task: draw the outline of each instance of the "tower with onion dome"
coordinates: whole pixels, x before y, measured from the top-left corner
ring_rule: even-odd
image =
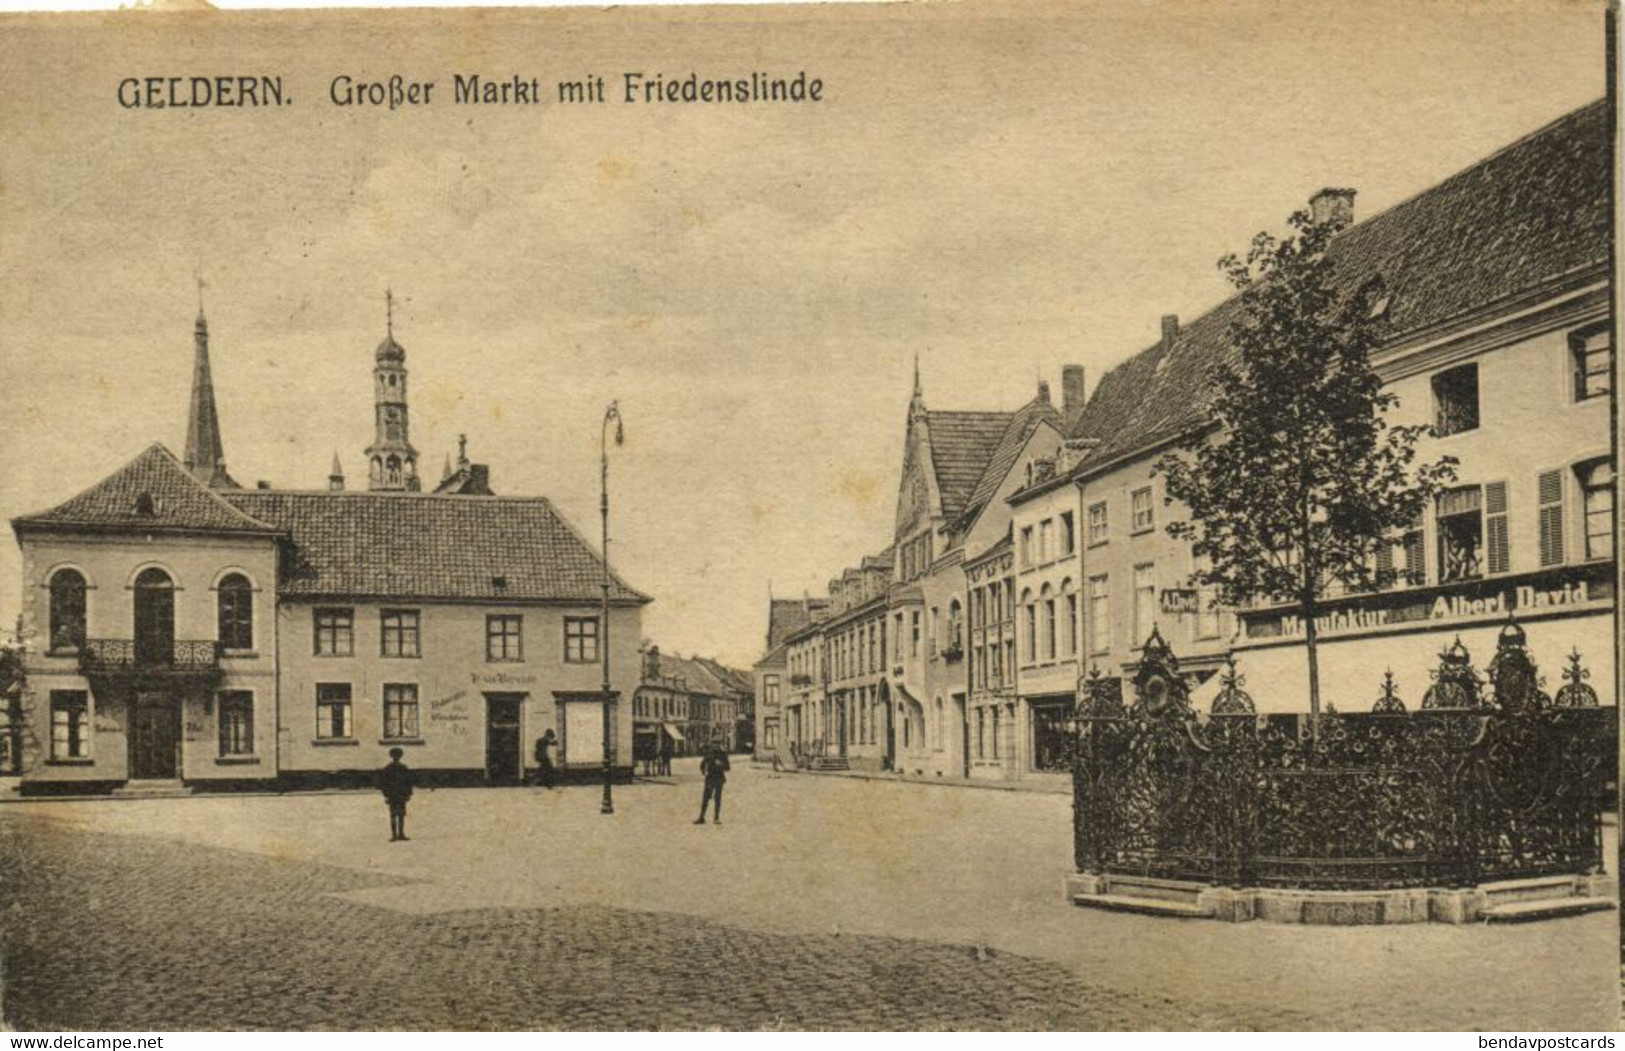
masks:
[[[386,290],[386,336],[376,349],[374,370],[375,404],[375,441],[365,450],[369,466],[369,489],[376,491],[420,491],[420,482],[417,470],[417,453],[409,441],[407,393],[407,373],[404,348],[393,339],[393,295]]]

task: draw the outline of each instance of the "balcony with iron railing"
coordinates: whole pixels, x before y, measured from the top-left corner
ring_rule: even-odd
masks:
[[[220,669],[220,644],[214,640],[175,640],[87,639],[79,649],[79,665],[81,673],[90,676],[136,676],[157,675],[180,676],[216,676]]]

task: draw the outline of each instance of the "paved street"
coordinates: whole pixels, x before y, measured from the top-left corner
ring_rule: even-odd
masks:
[[[389,844],[382,802],[359,794],[36,803],[0,806],[0,958],[6,1021],[21,1028],[1377,1028],[1593,1029],[1615,1024],[1618,938],[1612,912],[1521,927],[1303,928],[1173,921],[1069,908],[1059,894],[1068,855],[1068,801],[1065,797],[766,773],[737,763],[722,827],[690,825],[699,792],[692,767],[679,767],[677,782],[617,789],[618,814],[600,817],[594,790],[421,790],[412,805],[409,843]]]

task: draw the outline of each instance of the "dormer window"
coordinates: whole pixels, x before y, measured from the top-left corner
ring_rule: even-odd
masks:
[[[506,589],[508,585],[508,581],[506,575],[494,575],[491,579],[491,583],[494,590],[498,591],[502,591]]]
[[[137,495],[134,505],[135,514],[145,517],[154,517],[158,510],[158,502],[151,493],[144,492]]]

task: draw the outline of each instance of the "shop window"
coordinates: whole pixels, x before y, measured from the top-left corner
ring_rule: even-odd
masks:
[[[219,738],[219,756],[224,757],[253,755],[255,751],[253,720],[253,695],[250,691],[228,690],[219,692],[216,697],[218,734]]]
[[[387,657],[416,658],[421,656],[420,610],[385,609],[381,613],[381,655]]]
[[[318,683],[316,688],[317,698],[317,739],[322,740],[346,740],[353,737],[352,707],[352,691],[350,683]]]
[[[515,614],[498,614],[486,616],[486,649],[488,662],[518,662],[523,660],[522,645],[522,616]]]
[[[1604,323],[1570,335],[1569,342],[1574,400],[1581,401],[1607,396],[1611,390],[1611,375],[1613,363],[1613,351],[1608,324]]]
[[[12,704],[0,697],[0,776],[17,775],[20,771],[21,754],[20,741],[20,719],[17,715]]]
[[[1585,548],[1585,555],[1588,560],[1609,559],[1614,555],[1614,471],[1610,460],[1603,458],[1579,466],[1576,470],[1582,501]]]
[[[1152,491],[1150,487],[1144,487],[1131,492],[1131,531],[1136,534],[1150,531],[1154,526],[1154,514],[1152,500]]]
[[[90,729],[87,691],[78,690],[53,690],[50,694],[51,732],[51,758],[61,760],[88,759],[90,755]]]
[[[75,652],[82,646],[86,637],[86,581],[82,574],[72,569],[61,569],[51,576],[49,584],[49,609],[50,632],[49,647],[52,652]]]
[[[1484,573],[1484,526],[1482,490],[1479,486],[1465,486],[1448,490],[1438,496],[1436,517],[1439,582],[1444,583],[1481,578]]]
[[[1431,382],[1434,400],[1434,429],[1436,436],[1442,437],[1476,429],[1480,425],[1478,365],[1468,364],[1443,371],[1434,375]]]
[[[253,633],[253,589],[247,578],[240,574],[232,573],[220,580],[217,594],[218,616],[218,635],[221,646],[227,650],[250,651],[254,648]]]
[[[384,736],[389,739],[414,739],[419,737],[419,717],[418,686],[414,684],[384,684],[383,693]]]
[[[1068,746],[1069,738],[1067,726],[1071,705],[1067,703],[1036,704],[1030,706],[1032,734],[1032,763],[1034,771],[1047,772],[1063,772],[1068,770]]]
[[[591,663],[600,660],[599,635],[599,620],[595,617],[566,617],[565,622],[565,662],[570,663]]]
[[[317,608],[314,612],[314,653],[319,656],[353,656],[353,640],[354,617],[353,608]]]

